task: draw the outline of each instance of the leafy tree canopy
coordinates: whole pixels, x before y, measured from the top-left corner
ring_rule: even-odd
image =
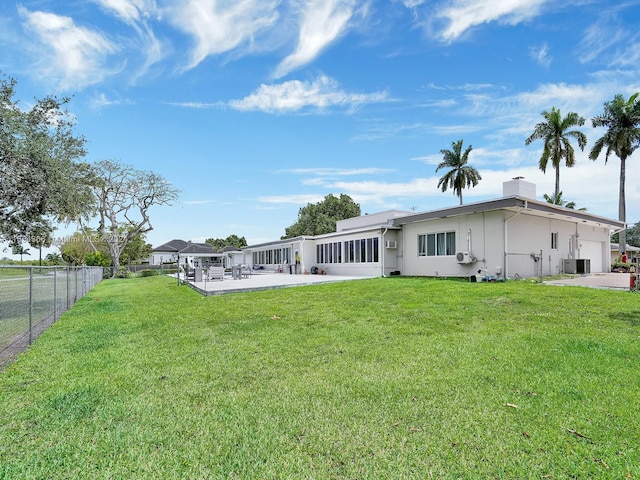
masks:
[[[52,231],[52,224],[86,216],[92,201],[88,184],[91,180],[89,165],[77,160],[85,156],[85,139],[73,132],[74,123],[71,115],[64,109],[69,99],[50,96],[40,100],[29,110],[23,110],[14,98],[16,80],[0,76],[0,239],[15,245],[27,242],[34,246],[41,246],[44,242],[38,239],[32,242],[31,237],[39,237],[45,231]]]
[[[634,225],[627,228],[626,233],[626,243],[630,245],[640,247],[640,221]],[[611,236],[611,242],[615,244],[619,242],[619,234],[617,233]]]
[[[212,245],[218,251],[227,246],[230,246],[240,248],[245,247],[248,245],[246,240],[244,236],[239,238],[236,234],[231,234],[226,239],[218,238],[209,238],[205,240],[205,243]]]
[[[300,208],[297,222],[285,229],[285,235],[281,239],[293,238],[299,236],[311,236],[334,232],[336,231],[336,223],[337,221],[360,216],[361,212],[360,205],[354,202],[350,196],[342,193],[339,198],[330,193],[321,201],[315,204],[308,204],[304,207]]]
[[[567,201],[562,198],[562,191],[560,191],[556,194],[552,194],[550,195],[545,193],[543,196],[547,203],[562,206],[566,208],[572,209],[576,209],[576,203],[573,201]],[[581,211],[586,211],[587,209],[586,207],[582,207],[577,209]]]
[[[63,243],[59,246],[63,259],[68,263],[76,265],[87,264],[85,265],[111,266],[112,262],[109,253],[108,245],[101,233],[91,228],[85,227],[82,231],[76,232]],[[125,264],[136,264],[151,254],[152,248],[150,244],[146,243],[144,234],[131,235],[130,240],[120,254],[120,263]]]
[[[67,263],[73,265],[83,265],[87,256],[97,251],[95,243],[90,241],[91,236],[96,234],[88,228],[86,232],[75,232],[64,241],[59,247],[63,260]]]
[[[111,266],[111,260],[106,254],[101,251],[97,251],[89,254],[85,257],[85,264],[91,266],[96,266],[107,267]]]

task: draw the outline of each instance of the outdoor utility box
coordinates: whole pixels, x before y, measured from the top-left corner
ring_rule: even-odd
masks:
[[[197,268],[195,269],[194,270],[194,282],[202,282],[203,280],[203,272],[201,268]]]
[[[590,259],[564,259],[564,273],[571,274],[586,274],[590,273]]]
[[[236,265],[232,266],[232,279],[241,279],[241,266],[239,265]]]

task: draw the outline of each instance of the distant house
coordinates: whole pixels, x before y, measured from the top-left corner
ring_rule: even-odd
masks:
[[[189,242],[178,239],[174,239],[158,247],[152,249],[152,253],[148,260],[151,265],[159,265],[163,263],[172,263],[176,262],[178,252],[189,244]]]
[[[251,264],[278,271],[295,271],[291,263],[300,258],[300,272],[310,272],[314,265],[332,274],[384,276],[391,275],[463,277],[533,277],[569,273],[587,273],[606,272],[610,270],[610,234],[624,229],[625,223],[578,210],[574,210],[536,200],[535,185],[519,177],[503,184],[503,196],[496,199],[419,213],[392,210],[371,215],[366,215],[337,222],[337,232],[312,237],[306,236],[248,246],[242,249]]]
[[[202,243],[190,242],[179,239],[175,239],[160,246],[153,249],[149,264],[158,265],[165,263],[178,263],[182,265],[188,264],[190,268],[213,264],[217,264],[224,263],[224,259],[228,256],[223,253],[218,253],[214,247],[206,243]]]
[[[640,248],[627,244],[626,248],[626,252],[628,257],[628,261],[634,263],[638,263],[640,256]],[[610,247],[611,256],[611,260],[610,260],[612,264],[619,260],[622,252],[619,251],[619,243],[612,243]]]

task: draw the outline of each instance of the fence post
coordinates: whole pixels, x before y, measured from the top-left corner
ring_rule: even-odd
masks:
[[[54,286],[53,303],[53,321],[54,323],[57,319],[57,268],[55,265],[53,268],[53,274],[54,278],[53,282]]]
[[[32,322],[33,312],[33,267],[29,267],[29,345],[33,344],[32,343],[32,326],[33,320]]]
[[[69,309],[69,299],[70,285],[70,281],[71,267],[67,264],[66,271],[66,284],[67,282],[66,289],[66,309]]]

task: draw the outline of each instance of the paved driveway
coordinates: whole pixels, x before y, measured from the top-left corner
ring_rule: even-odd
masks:
[[[555,285],[560,285],[581,286],[594,288],[620,290],[629,290],[630,286],[630,273],[595,273],[597,274],[579,275],[570,278],[545,281],[544,284]]]

